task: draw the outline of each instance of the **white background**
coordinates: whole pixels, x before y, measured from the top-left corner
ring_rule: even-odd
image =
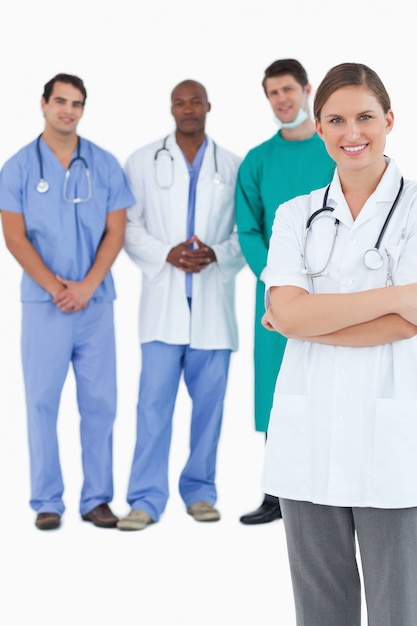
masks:
[[[187,454],[190,404],[182,387],[175,412],[170,471],[171,497],[161,522],[138,534],[98,529],[79,520],[78,503],[81,480],[78,419],[73,378],[70,372],[62,398],[59,428],[67,510],[61,530],[42,534],[34,526],[34,514],[28,506],[29,490],[25,412],[20,360],[20,268],[8,253],[0,237],[0,391],[0,461],[1,495],[0,573],[3,581],[0,622],[6,626],[29,624],[34,626],[141,623],[152,626],[229,625],[244,623],[294,625],[293,603],[282,522],[256,527],[241,526],[238,516],[260,505],[264,435],[254,432],[252,363],[254,280],[247,267],[239,275],[236,287],[241,350],[233,354],[218,461],[218,505],[223,517],[219,524],[197,524],[185,512],[177,491],[177,479]],[[417,164],[414,159],[416,136],[415,23],[408,0],[329,1],[211,0],[207,2],[158,0],[73,0],[69,3],[46,0],[16,0],[3,9],[1,35],[0,164],[44,129],[39,105],[44,83],[58,72],[78,74],[85,82],[89,96],[79,133],[114,153],[122,165],[133,150],[173,130],[169,98],[172,88],[183,79],[194,78],[206,86],[212,106],[206,130],[220,144],[241,155],[277,131],[261,85],[264,68],[278,58],[295,57],[305,65],[314,90],[330,66],[346,61],[365,62],[379,73],[391,96],[397,123],[386,147],[408,178],[417,178]],[[118,351],[119,404],[114,443],[115,512],[122,515],[128,512],[125,495],[135,435],[135,408],[140,367],[137,328],[137,315],[140,273],[122,251],[113,268],[118,297],[115,307]]]

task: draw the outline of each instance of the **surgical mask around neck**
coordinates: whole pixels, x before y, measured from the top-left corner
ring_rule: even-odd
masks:
[[[274,120],[277,124],[279,126],[284,129],[292,129],[298,127],[308,119],[308,114],[306,110],[302,108],[300,108],[295,119],[292,122],[284,123],[279,120],[279,118],[274,115]]]

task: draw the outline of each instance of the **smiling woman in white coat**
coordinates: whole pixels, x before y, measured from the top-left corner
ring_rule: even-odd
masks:
[[[364,64],[344,63],[329,70],[317,90],[314,103],[316,127],[337,167],[331,185],[283,204],[276,214],[267,265],[267,310],[263,322],[266,328],[277,330],[289,338],[277,381],[265,453],[264,490],[279,497],[284,521],[295,600],[297,626],[358,626],[361,621],[361,584],[355,549],[357,539],[360,550],[369,626],[416,626],[417,618],[417,382],[417,183],[403,178],[395,162],[385,155],[386,138],[393,128],[394,116],[386,89],[377,74]]]
[[[142,271],[142,289],[140,301],[139,328],[142,361],[137,412],[137,439],[129,482],[127,500],[132,510],[117,526],[122,530],[140,530],[159,520],[168,500],[168,459],[171,437],[173,412],[180,379],[182,374],[192,401],[192,409],[189,457],[179,479],[179,490],[187,511],[198,521],[218,521],[221,513],[214,507],[217,497],[215,478],[216,458],[231,351],[238,349],[238,336],[235,309],[235,276],[245,264],[238,242],[235,219],[235,182],[240,159],[205,135],[205,120],[210,107],[205,88],[198,81],[186,80],[175,87],[171,95],[171,110],[176,123],[175,132],[134,152],[128,160],[125,170],[137,202],[128,213],[125,250]]]

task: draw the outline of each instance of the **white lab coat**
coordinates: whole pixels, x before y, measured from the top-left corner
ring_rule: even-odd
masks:
[[[170,249],[187,239],[187,213],[189,186],[189,175],[184,157],[175,139],[175,134],[171,134],[165,142],[170,154],[165,151],[155,160],[156,151],[162,147],[163,139],[139,149],[129,157],[125,170],[131,188],[136,198],[136,203],[128,209],[125,248],[128,255],[142,269],[142,290],[140,303],[139,330],[140,342],[159,341],[172,344],[187,344],[196,349],[238,349],[238,336],[235,309],[235,276],[245,263],[238,241],[235,222],[235,182],[240,161],[239,157],[217,145],[217,170],[224,181],[218,185],[212,181],[215,170],[213,143],[209,138],[196,188],[195,233],[202,242],[213,248],[217,260],[201,272],[193,275],[192,313],[187,302],[185,287],[185,273],[165,261]],[[160,183],[173,182],[169,189],[163,189],[157,183],[156,174]]]
[[[409,339],[371,347],[343,347],[289,339],[277,381],[266,443],[263,487],[265,492],[284,498],[335,506],[358,506],[382,508],[417,507],[417,336]],[[364,252],[374,246],[399,188],[401,174],[392,159],[377,188],[354,221],[343,194],[336,170],[327,204],[335,208],[330,217],[316,218],[308,245],[308,264],[313,270],[325,267],[334,237],[336,217],[340,223],[333,253],[323,277],[311,278],[302,273],[305,225],[310,215],[321,208],[325,189],[318,190],[285,203],[277,211],[270,243],[266,276],[267,295],[271,286],[295,285],[311,293],[352,293],[385,286],[389,274],[388,253],[394,285],[399,285],[417,281],[417,183],[406,180],[400,199],[382,239],[383,266],[377,270],[369,270],[364,263]]]

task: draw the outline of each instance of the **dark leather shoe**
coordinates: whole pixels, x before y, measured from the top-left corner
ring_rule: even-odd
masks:
[[[61,523],[61,518],[59,514],[55,513],[50,513],[47,512],[43,513],[39,513],[36,518],[35,524],[38,529],[43,530],[48,530],[55,529],[59,527]]]
[[[82,516],[82,520],[92,522],[95,526],[105,528],[113,528],[117,526],[118,519],[112,512],[110,508],[107,503],[104,503],[99,505],[86,514]]]
[[[276,520],[280,519],[282,517],[280,508],[279,503],[272,503],[264,501],[260,507],[256,510],[250,513],[244,515],[240,517],[240,522],[246,525],[252,525],[269,523]]]

